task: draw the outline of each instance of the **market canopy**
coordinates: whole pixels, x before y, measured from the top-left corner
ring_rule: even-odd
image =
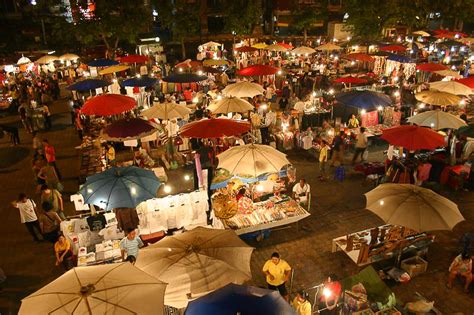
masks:
[[[341,103],[345,105],[368,110],[372,109],[376,109],[380,106],[388,106],[392,104],[392,101],[388,95],[381,93],[373,91],[367,90],[353,90],[346,92],[341,92],[336,95],[336,100]]]
[[[421,30],[417,31],[416,31],[412,33],[412,34],[424,37],[428,37],[432,35],[431,34],[425,31]]]
[[[343,57],[350,60],[366,62],[375,62],[375,59],[371,56],[367,54],[363,53],[352,53],[345,56]]]
[[[179,63],[174,66],[174,68],[184,68],[197,69],[201,67],[202,67],[202,62],[189,59],[186,59],[186,60]]]
[[[234,51],[243,52],[254,52],[258,50],[257,48],[249,46],[243,46],[235,48],[234,47]]]
[[[323,51],[329,51],[338,50],[342,49],[342,47],[331,43],[328,43],[321,45],[315,48],[316,50]]]
[[[294,48],[291,44],[283,42],[277,42],[277,45],[279,45],[285,48],[290,49]]]
[[[143,119],[137,118],[125,118],[116,121],[104,127],[101,132],[101,137],[106,140],[120,142],[130,140],[134,140],[142,138],[151,135],[157,131],[157,126],[153,123]]]
[[[230,119],[222,118],[218,118],[216,119],[202,119],[198,121],[191,122],[183,126],[179,132],[181,136],[192,138],[218,138],[226,136],[235,136],[240,135],[249,131],[251,126],[249,122],[245,121],[238,121]]]
[[[131,110],[136,107],[136,102],[134,98],[128,96],[117,94],[101,94],[103,95],[98,95],[86,101],[81,109],[81,113],[87,115],[104,116],[108,116],[117,115]]]
[[[244,113],[254,110],[254,106],[247,101],[239,98],[233,97],[224,97],[222,99],[212,103],[208,106],[208,110],[215,114],[225,114],[233,112]]]
[[[251,98],[257,95],[261,95],[265,92],[262,86],[256,83],[245,81],[241,81],[236,83],[228,85],[224,88],[222,92],[224,95],[236,97],[249,97]]]
[[[76,60],[80,58],[78,55],[70,53],[68,53],[61,55],[59,58],[60,60],[65,61],[72,61]]]
[[[117,208],[135,208],[139,203],[156,197],[158,188],[161,184],[153,171],[133,166],[125,167],[112,167],[100,173],[87,177],[86,182],[81,188],[79,192],[84,198],[84,203],[95,205],[106,210],[111,210]]]
[[[265,49],[270,51],[283,52],[288,51],[288,48],[286,48],[280,45],[276,44],[271,44],[273,45],[269,45],[264,48]]]
[[[209,314],[230,315],[241,314],[250,315],[273,314],[297,315],[291,307],[289,303],[285,301],[278,291],[230,283],[223,287],[202,297],[190,302],[186,309],[186,315],[196,315]]]
[[[291,52],[295,54],[301,55],[312,54],[316,52],[316,50],[310,47],[304,46],[300,46],[300,47],[293,49]]]
[[[408,49],[405,46],[401,45],[391,44],[393,45],[386,45],[379,48],[379,50],[384,51],[405,51]]]
[[[366,208],[374,213],[388,224],[398,225],[418,231],[451,230],[455,225],[464,220],[456,204],[443,196],[437,194],[431,190],[414,185],[408,184],[397,184],[387,183],[380,185],[376,188],[365,194],[367,201]]]
[[[450,69],[446,66],[441,64],[433,63],[424,63],[416,65],[416,69],[419,70],[428,72],[432,72],[442,70],[446,70]]]
[[[192,73],[174,73],[174,74],[167,75],[169,76],[163,78],[162,80],[166,82],[177,83],[190,83],[203,81],[208,79],[208,77],[204,75],[200,75]]]
[[[121,83],[122,86],[139,87],[150,87],[155,85],[158,81],[159,80],[155,78],[151,78],[147,76],[139,76],[141,77],[137,77],[131,78],[126,80]]]
[[[77,267],[65,273],[39,290],[23,299],[19,313],[23,315],[38,314],[164,314],[164,295],[166,284],[140,270],[128,262],[114,264],[108,264],[84,267]]]
[[[421,126],[429,127],[435,130],[448,129],[457,129],[468,124],[463,120],[458,117],[446,112],[439,110],[433,110],[420,113],[408,118],[408,122]]]
[[[149,61],[149,57],[141,55],[126,55],[128,56],[121,57],[120,60],[121,63],[145,63]]]
[[[231,175],[249,175],[253,177],[257,177],[262,174],[267,173],[276,173],[280,171],[282,167],[291,164],[285,156],[287,155],[267,145],[251,144],[240,146],[236,146],[229,149],[218,155],[219,162],[218,167],[229,171]]]
[[[123,71],[128,70],[130,67],[126,65],[112,65],[99,71],[99,74],[102,75],[110,74]]]
[[[469,96],[470,94],[474,94],[472,90],[472,89],[461,83],[454,81],[437,81],[435,82],[430,82],[429,84],[431,89],[456,95],[460,95]]]
[[[419,101],[427,104],[441,106],[458,105],[462,99],[462,98],[456,95],[450,93],[437,91],[433,90],[429,90],[427,91],[423,91],[419,93],[415,94],[415,98]]]
[[[70,90],[81,91],[87,91],[94,90],[98,88],[104,87],[109,85],[110,84],[106,81],[98,79],[84,79],[86,80],[77,81],[77,82],[73,84],[68,86],[66,89]]]
[[[277,73],[282,69],[275,67],[267,65],[253,65],[242,69],[238,70],[236,74],[242,76],[256,76],[273,75]]]
[[[164,300],[165,304],[178,308],[184,308],[192,300],[231,283],[241,284],[246,281],[251,279],[250,261],[253,249],[244,242],[231,230],[210,229],[202,227],[198,227],[192,230],[166,237],[158,242],[140,250],[140,256],[136,263],[137,267],[160,280],[168,283]]]
[[[60,59],[59,58],[59,57],[52,55],[45,55],[36,60],[35,63],[42,64],[47,64],[53,62]]]
[[[393,145],[400,146],[412,151],[417,150],[433,150],[439,147],[445,147],[445,140],[442,135],[428,128],[414,125],[402,125],[400,126],[394,127],[382,130],[382,134],[381,138]]]
[[[141,115],[149,119],[155,118],[165,120],[178,119],[182,119],[187,117],[192,112],[184,105],[173,103],[160,103],[156,102],[153,106],[148,109],[144,110]]]
[[[90,67],[106,67],[116,65],[120,64],[118,63],[120,62],[113,60],[103,58],[105,59],[97,59],[92,61],[87,64]]]

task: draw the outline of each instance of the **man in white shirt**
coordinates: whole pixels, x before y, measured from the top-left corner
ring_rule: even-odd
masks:
[[[368,143],[368,139],[365,133],[366,128],[362,127],[360,128],[360,132],[358,135],[356,140],[355,151],[352,161],[352,164],[354,164],[360,155],[361,157],[361,161],[364,161],[364,152],[366,151]]]
[[[300,182],[294,185],[293,190],[293,196],[296,201],[303,205],[307,205],[308,203],[310,191],[310,185],[306,183],[305,179],[300,179]]]
[[[21,223],[25,224],[28,231],[36,242],[43,241],[37,236],[41,234],[41,230],[38,219],[36,205],[33,200],[27,198],[26,194],[22,193],[19,196],[17,201],[13,201],[12,204],[15,208],[19,209]]]

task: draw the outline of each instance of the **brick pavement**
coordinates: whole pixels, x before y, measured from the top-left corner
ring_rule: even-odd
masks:
[[[331,240],[338,236],[379,225],[383,222],[370,212],[364,209],[365,203],[363,194],[373,188],[360,175],[350,172],[343,183],[329,181],[322,183],[317,180],[317,165],[298,154],[291,153],[290,159],[296,165],[298,178],[304,174],[312,188],[312,216],[301,222],[299,232],[295,228],[273,231],[269,239],[259,242],[248,242],[256,248],[252,260],[253,285],[264,286],[264,278],[260,270],[272,252],[277,251],[295,268],[294,288],[306,288],[320,283],[328,274],[333,273],[343,277],[356,273],[357,269],[351,260],[342,253],[331,253]],[[60,271],[55,267],[52,246],[45,243],[37,244],[32,242],[29,235],[20,223],[17,211],[9,206],[9,201],[13,200],[22,190],[33,196],[34,185],[30,168],[31,144],[31,137],[21,130],[22,146],[14,148],[9,147],[6,139],[0,139],[0,178],[2,185],[0,196],[2,201],[0,227],[3,232],[0,241],[0,267],[4,269],[8,279],[0,296],[0,315],[16,314],[22,298],[41,287],[60,275]],[[438,308],[445,314],[460,312],[467,314],[474,312],[473,293],[463,294],[461,285],[457,284],[451,292],[445,288],[446,272],[450,262],[458,250],[458,242],[463,233],[473,230],[474,224],[473,204],[474,194],[463,192],[444,192],[447,196],[458,204],[467,221],[460,224],[451,232],[435,232],[437,239],[430,249],[428,257],[429,263],[428,272],[412,280],[409,284],[391,286],[399,299],[406,302],[412,300],[416,291],[430,299],[434,299]],[[57,126],[51,131],[44,134],[56,147],[58,154],[58,165],[65,179],[63,183],[67,192],[77,192],[77,183],[76,179],[79,163],[74,147],[80,143],[73,128],[69,127],[70,121],[68,108],[65,102],[60,102],[51,107],[54,114],[53,124]],[[0,123],[14,121],[16,117],[0,118]],[[65,197],[66,211],[72,211],[67,195]]]

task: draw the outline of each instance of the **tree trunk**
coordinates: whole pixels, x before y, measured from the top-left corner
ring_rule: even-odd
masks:
[[[181,40],[181,48],[182,56],[182,60],[185,60],[186,58],[186,51],[184,39],[183,37]]]
[[[307,41],[307,30],[306,26],[303,30],[303,37],[304,35],[303,45],[306,45]]]

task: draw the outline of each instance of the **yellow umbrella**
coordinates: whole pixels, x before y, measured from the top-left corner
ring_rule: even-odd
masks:
[[[258,49],[264,49],[268,46],[264,43],[257,43],[251,46]]]
[[[431,105],[442,106],[457,105],[461,102],[461,97],[450,93],[437,91],[433,90],[429,90],[427,91],[423,91],[414,95],[418,101],[426,103]]]
[[[243,81],[232,84],[231,84],[225,87],[222,92],[224,95],[236,97],[253,97],[257,95],[261,95],[265,92],[264,91],[263,87],[259,84],[246,81]]]
[[[315,48],[316,50],[327,51],[338,50],[342,49],[342,47],[331,43],[327,43],[322,45],[321,45]]]
[[[462,95],[467,96],[471,94],[473,94],[472,89],[467,86],[461,83],[454,81],[437,81],[435,82],[431,82],[430,84],[430,88],[439,91],[449,93],[456,95]]]
[[[271,51],[284,52],[288,50],[288,49],[282,46],[277,44],[273,44],[273,45],[266,46],[264,49]]]
[[[233,97],[225,97],[220,100],[211,104],[207,109],[216,114],[226,114],[231,112],[235,112],[244,113],[253,110],[254,106],[247,101],[239,98]]]
[[[103,69],[104,70],[99,71],[99,74],[102,75],[110,74],[123,71],[129,69],[130,67],[126,65],[113,65],[108,67]]]
[[[35,63],[42,64],[46,64],[56,61],[54,60],[59,60],[59,57],[52,55],[46,55],[39,58],[39,59],[35,61]]]
[[[203,65],[206,66],[218,66],[229,65],[229,62],[227,60],[221,59],[207,59],[203,61]]]

